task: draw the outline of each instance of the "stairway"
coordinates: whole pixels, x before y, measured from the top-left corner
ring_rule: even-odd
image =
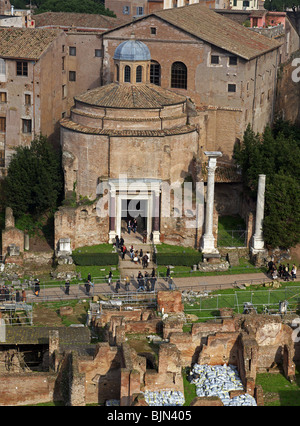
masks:
[[[137,233],[136,234],[132,233],[130,235],[127,233],[123,236],[127,250],[124,260],[123,261],[120,255],[119,268],[121,279],[123,279],[128,275],[129,278],[136,278],[140,270],[143,275],[147,271],[150,275],[154,267],[156,270],[156,266],[153,260],[153,247],[151,243],[144,243],[141,235]],[[143,254],[150,253],[150,261],[147,268],[143,268],[142,263],[136,263],[131,261],[130,254],[130,250],[132,244],[134,250],[140,252],[141,248],[143,250]]]

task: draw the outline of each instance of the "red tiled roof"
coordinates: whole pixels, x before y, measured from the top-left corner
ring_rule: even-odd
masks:
[[[0,28],[0,57],[7,58],[16,58],[33,60],[37,60],[58,36],[63,33],[62,30],[54,29],[50,30],[23,28]]]

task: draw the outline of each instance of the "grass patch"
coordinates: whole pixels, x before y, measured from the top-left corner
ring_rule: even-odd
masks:
[[[273,374],[267,373],[257,374],[256,383],[262,386],[263,390],[264,398],[264,402],[265,406],[300,406],[300,366],[298,366],[296,370],[296,379],[294,383],[290,383],[282,374]]]
[[[186,247],[174,245],[170,245],[162,243],[163,244],[159,244],[156,246],[157,252],[157,253],[161,253],[172,254],[172,253],[177,254],[191,254],[195,255],[195,254],[199,253],[199,251],[195,249],[190,247]]]
[[[194,398],[197,397],[196,391],[196,387],[195,385],[188,382],[187,377],[190,371],[190,369],[188,368],[182,370],[183,382],[184,387],[184,391],[185,401],[184,406],[190,406]]]
[[[75,254],[82,253],[80,254],[89,253],[99,253],[97,254],[106,253],[111,253],[115,252],[115,251],[112,244],[100,244],[96,245],[90,246],[85,246],[77,248],[78,249],[73,250],[73,253]]]

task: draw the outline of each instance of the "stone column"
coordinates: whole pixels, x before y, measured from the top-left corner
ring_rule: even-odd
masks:
[[[171,0],[164,0],[163,5],[163,9],[168,9],[173,8],[173,1]]]
[[[263,232],[262,228],[264,216],[265,191],[265,186],[266,176],[260,173],[259,177],[257,197],[256,213],[255,228],[255,233],[253,237],[253,251],[260,250],[258,251],[264,250],[264,243]]]
[[[116,192],[112,190],[110,190],[110,195],[109,218],[109,243],[113,243],[116,236]]]
[[[152,232],[153,238],[153,243],[155,244],[160,243],[160,233],[159,229],[160,217],[160,192],[158,191],[154,191],[153,196],[153,228]]]
[[[212,253],[219,253],[215,247],[215,240],[213,234],[213,222],[214,200],[215,172],[216,168],[217,158],[222,156],[222,152],[205,152],[209,159],[207,169],[208,173],[207,186],[206,207],[205,218],[205,232],[203,237],[202,246],[201,248],[203,253],[207,254]]]

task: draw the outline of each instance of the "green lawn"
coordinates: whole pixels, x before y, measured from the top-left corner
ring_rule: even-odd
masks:
[[[163,244],[158,244],[156,247],[158,253],[168,253],[181,254],[179,253],[186,254],[195,254],[199,253],[199,251],[195,249],[190,247],[186,247],[174,245],[172,245],[161,243]]]
[[[246,290],[234,289],[219,290],[212,292],[206,297],[195,298],[191,303],[185,303],[184,310],[186,314],[193,314],[199,317],[199,321],[207,321],[208,318],[219,317],[219,308],[232,308],[237,313],[243,313],[243,306],[245,302],[250,302],[257,307],[257,312],[262,314],[264,306],[270,305],[272,309],[278,310],[279,302],[287,299],[289,303],[288,309],[294,309],[298,311],[300,308],[300,282],[290,282],[284,283],[284,287],[277,290],[256,285],[248,287]]]
[[[112,244],[99,244],[97,245],[80,247],[73,251],[73,253],[110,253],[114,252],[114,248]]]
[[[264,402],[265,406],[300,406],[300,366],[298,366],[296,370],[296,379],[294,383],[290,383],[282,374],[272,374],[268,373],[258,374],[256,379],[256,383],[261,385],[263,389],[264,398]]]

